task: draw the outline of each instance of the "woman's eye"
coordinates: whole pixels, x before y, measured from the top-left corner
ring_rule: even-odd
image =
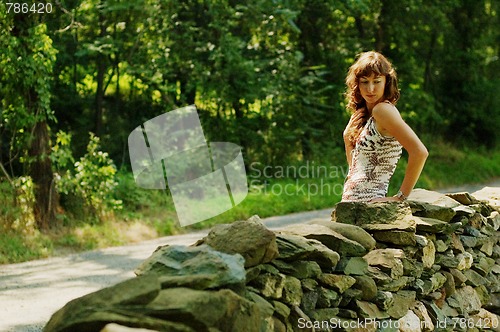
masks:
[[[381,81],[376,81],[373,83],[377,84],[381,83]]]

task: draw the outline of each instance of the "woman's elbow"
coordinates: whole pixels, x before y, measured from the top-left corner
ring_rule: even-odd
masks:
[[[418,144],[411,149],[408,149],[408,155],[414,158],[417,159],[424,161],[426,160],[429,154],[429,153],[426,147],[422,144]]]
[[[426,147],[422,144],[422,145],[417,148],[419,149],[416,149],[415,154],[418,158],[425,161],[428,158],[429,154],[429,153]]]

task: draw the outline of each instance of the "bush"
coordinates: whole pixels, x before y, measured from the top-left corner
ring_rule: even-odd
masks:
[[[58,191],[61,195],[61,202],[64,207],[76,216],[83,217],[89,215],[96,218],[101,219],[113,211],[122,207],[122,202],[114,198],[114,189],[118,184],[116,181],[116,168],[113,162],[107,153],[100,151],[100,139],[91,132],[86,154],[79,161],[75,162],[72,169],[67,166],[74,160],[70,151],[71,139],[70,135],[60,131],[57,135],[56,144],[53,150],[52,160],[57,170],[56,174]]]

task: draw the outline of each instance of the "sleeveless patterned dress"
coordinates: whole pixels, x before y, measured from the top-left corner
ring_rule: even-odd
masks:
[[[371,116],[362,131],[358,139],[352,152],[352,162],[344,186],[342,201],[351,201],[368,202],[373,199],[386,196],[390,178],[392,177],[398,161],[402,153],[402,145],[393,137],[384,136],[377,131],[375,120]]]

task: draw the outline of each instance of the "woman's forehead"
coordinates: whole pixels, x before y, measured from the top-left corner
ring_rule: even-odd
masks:
[[[382,74],[378,74],[374,72],[372,72],[368,75],[369,74],[363,75],[362,75],[358,78],[369,79],[374,79],[384,77],[386,76]]]

